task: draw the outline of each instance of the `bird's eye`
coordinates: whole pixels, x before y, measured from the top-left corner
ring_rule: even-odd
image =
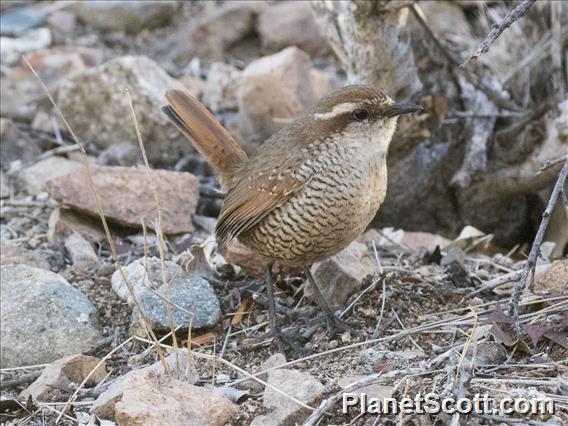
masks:
[[[359,121],[362,121],[368,118],[369,113],[368,110],[364,109],[356,108],[358,109],[353,110],[352,114],[353,118]]]

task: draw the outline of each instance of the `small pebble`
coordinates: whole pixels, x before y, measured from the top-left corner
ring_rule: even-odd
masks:
[[[331,340],[329,343],[329,348],[331,349],[335,349],[338,345],[338,341],[336,340]]]
[[[341,341],[346,344],[351,342],[351,336],[349,331],[347,331],[341,335]]]

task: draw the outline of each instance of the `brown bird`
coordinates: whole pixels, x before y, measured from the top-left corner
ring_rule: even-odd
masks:
[[[395,102],[385,94],[371,86],[355,85],[345,87],[325,97],[295,120],[265,141],[253,156],[248,157],[240,146],[199,101],[179,90],[171,90],[166,93],[168,104],[163,110],[175,125],[218,172],[221,188],[226,194],[216,228],[216,239],[223,246],[235,237],[266,259],[266,280],[271,318],[272,333],[281,352],[284,343],[296,349],[296,345],[283,335],[276,320],[271,271],[272,263],[277,260],[290,266],[304,268],[317,302],[327,316],[329,329],[333,333],[337,328],[345,329],[345,324],[334,315],[317,286],[309,270],[310,265],[335,254],[350,244],[369,224],[385,197],[387,186],[387,172],[386,157],[399,115],[419,111],[419,106],[409,103]]]

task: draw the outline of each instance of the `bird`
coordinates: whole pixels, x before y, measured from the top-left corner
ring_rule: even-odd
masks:
[[[372,86],[360,84],[346,86],[327,95],[269,138],[249,157],[234,138],[198,100],[182,90],[168,90],[165,94],[167,104],[162,109],[169,119],[217,171],[221,190],[225,195],[215,230],[217,242],[222,247],[235,238],[265,259],[265,279],[269,302],[272,334],[280,352],[287,346],[298,351],[298,346],[283,334],[276,317],[272,271],[274,261],[304,270],[316,301],[325,314],[330,333],[346,329],[347,325],[334,314],[318,287],[310,271],[310,265],[336,254],[346,247],[364,231],[376,214],[386,195],[387,185],[387,154],[400,115],[419,111],[421,107],[411,102],[395,102],[384,92]]]

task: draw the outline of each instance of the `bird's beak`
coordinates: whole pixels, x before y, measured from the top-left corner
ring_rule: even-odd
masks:
[[[402,101],[398,102],[393,102],[386,112],[387,117],[392,117],[404,114],[416,112],[423,110],[420,106],[412,102]]]

